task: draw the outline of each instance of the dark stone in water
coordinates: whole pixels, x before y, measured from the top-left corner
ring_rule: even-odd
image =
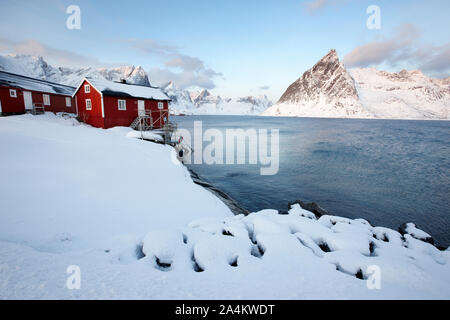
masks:
[[[315,214],[316,217],[319,218],[324,215],[330,215],[330,213],[326,210],[321,207],[316,203],[315,202],[307,203],[300,200],[296,200],[296,201],[289,203],[289,207],[290,207],[295,204],[299,204],[302,209],[309,211]]]

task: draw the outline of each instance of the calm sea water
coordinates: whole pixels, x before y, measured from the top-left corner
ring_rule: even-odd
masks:
[[[280,132],[280,166],[278,174],[271,176],[260,176],[260,165],[188,165],[203,178],[228,194],[242,206],[252,212],[267,208],[287,210],[288,202],[298,199],[316,202],[333,214],[353,218],[365,218],[375,225],[396,228],[403,222],[412,222],[433,236],[441,246],[450,246],[450,121],[414,121],[287,118],[229,116],[190,116],[171,118],[182,128],[193,130],[194,120],[202,120],[203,130],[214,128],[223,131],[228,128],[259,129],[279,128]]]

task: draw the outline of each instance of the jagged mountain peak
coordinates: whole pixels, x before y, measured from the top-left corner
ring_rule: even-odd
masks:
[[[333,104],[333,100],[341,98],[349,100],[353,100],[352,103],[353,108],[352,113],[358,111],[358,95],[352,79],[339,59],[335,50],[333,49],[317,62],[312,68],[307,71],[297,80],[289,86],[278,102],[278,104],[297,104],[305,102],[315,102],[319,103],[319,100],[324,103]]]

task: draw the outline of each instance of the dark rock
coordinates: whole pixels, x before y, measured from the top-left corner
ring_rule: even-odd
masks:
[[[331,250],[326,242],[322,242],[318,243],[319,248],[324,252],[326,253],[331,252]]]
[[[227,236],[233,236],[231,237],[235,236],[230,232],[226,230],[223,230],[222,233],[222,235]]]
[[[414,234],[409,233],[406,231],[408,223],[404,223],[400,225],[398,229],[398,232],[403,236],[406,234],[408,234],[414,238],[431,244],[431,245],[435,245],[435,241],[434,240],[431,236],[429,237],[421,238]],[[416,226],[416,228],[420,230],[421,229]]]
[[[355,277],[361,280],[364,280],[364,276],[362,271],[360,268],[357,273],[356,272]]]
[[[316,217],[319,218],[324,215],[330,215],[330,213],[326,210],[321,207],[316,203],[315,202],[307,203],[300,200],[296,200],[296,201],[289,203],[289,207],[292,207],[292,205],[297,204],[299,204],[302,209],[309,211],[315,214]]]

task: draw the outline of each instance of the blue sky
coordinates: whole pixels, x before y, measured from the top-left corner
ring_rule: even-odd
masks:
[[[333,47],[348,66],[372,66],[391,71],[420,68],[430,76],[449,76],[450,58],[450,23],[447,15],[450,10],[450,1],[431,1],[299,0],[267,1],[258,0],[130,1],[104,1],[50,0],[30,1],[2,0],[0,15],[0,54],[23,53],[41,55],[52,64],[67,66],[110,66],[127,64],[140,65],[149,73],[151,82],[156,84],[172,79],[181,87],[200,86],[210,88],[214,93],[230,97],[261,94],[267,94],[272,100],[277,100],[290,83],[296,79]],[[66,29],[67,8],[72,3],[81,8],[81,30]],[[366,10],[369,5],[378,5],[381,10],[381,30],[369,30],[366,26],[367,15]]]

